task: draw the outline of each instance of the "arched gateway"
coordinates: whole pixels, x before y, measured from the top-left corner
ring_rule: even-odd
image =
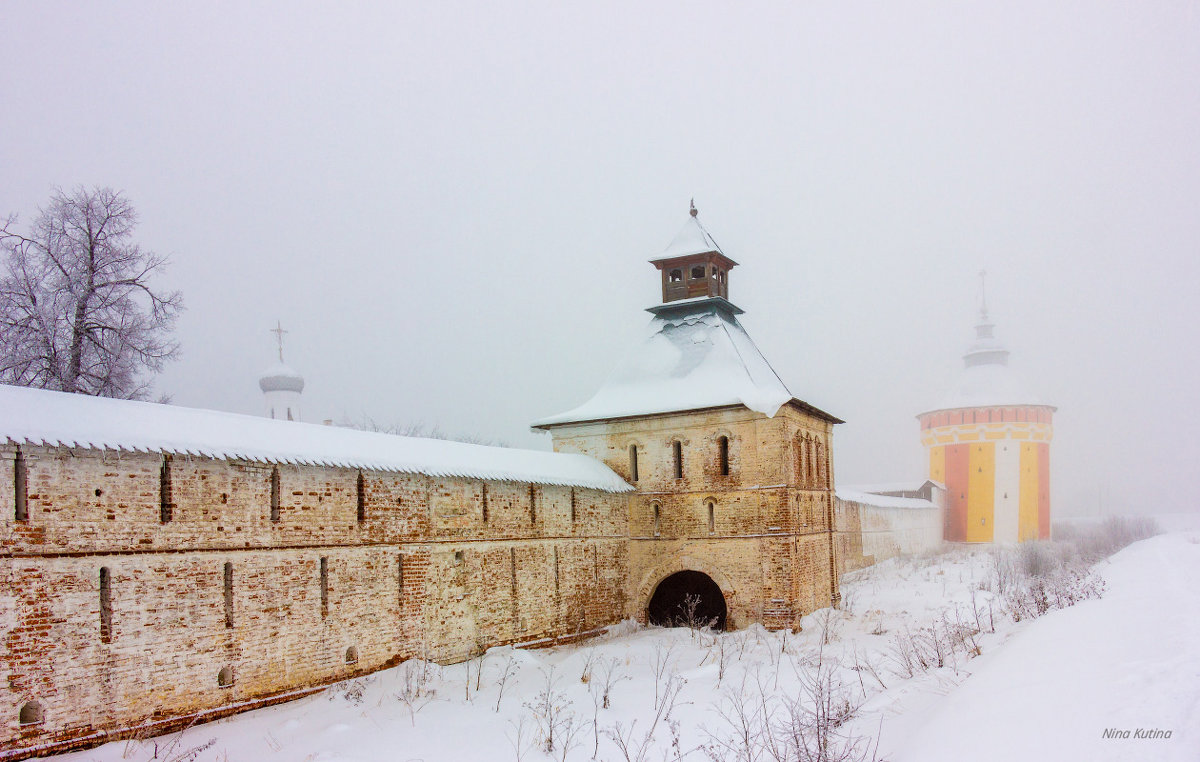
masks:
[[[702,572],[686,570],[669,575],[658,584],[647,606],[647,619],[652,624],[666,626],[695,623],[710,623],[714,629],[724,630],[726,626],[727,607],[724,595],[714,580]]]

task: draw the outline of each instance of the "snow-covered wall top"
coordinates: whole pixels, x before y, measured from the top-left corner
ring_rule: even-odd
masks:
[[[534,422],[535,427],[577,422],[681,411],[740,404],[771,417],[793,397],[733,314],[708,300],[701,300],[685,310],[660,314],[650,321],[646,337],[618,365],[595,395],[578,408]]]
[[[329,426],[315,425],[162,404],[119,400],[0,385],[0,435],[11,443],[195,455],[212,458],[345,467],[449,477],[526,482],[597,489],[609,492],[626,492],[634,489],[600,461],[581,455],[515,449],[393,435]]]
[[[837,488],[835,492],[837,499],[846,502],[850,502],[879,507],[916,509],[937,508],[935,504],[927,500],[915,498],[895,497],[869,493],[847,488]]]

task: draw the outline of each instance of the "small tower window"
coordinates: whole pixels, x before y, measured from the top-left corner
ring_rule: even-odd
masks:
[[[224,688],[233,686],[234,681],[233,669],[229,666],[225,666],[218,672],[218,686]]]
[[[160,522],[165,524],[171,521],[173,517],[172,490],[171,477],[171,460],[169,455],[164,455],[160,468],[160,481],[159,485],[160,493]]]
[[[661,532],[661,506],[657,503],[653,503],[653,536],[660,536]]]
[[[111,577],[110,570],[106,567],[101,567],[99,574],[100,633],[101,643],[112,643],[112,614],[111,591]]]
[[[272,469],[270,480],[270,521],[275,522],[280,522],[280,494],[281,490],[280,473],[277,466]]]
[[[637,444],[629,445],[629,458],[631,479],[633,482],[637,482],[639,478],[638,471],[638,457]]]
[[[571,488],[570,495],[570,519],[573,525],[577,519],[577,500],[575,488]]]
[[[672,443],[673,453],[674,478],[678,480],[683,478],[683,470],[682,443],[677,440]]]
[[[705,279],[705,266],[696,266],[691,269],[690,275],[692,279],[696,280]]]
[[[682,281],[682,271],[679,269],[675,269],[670,271],[669,276],[669,281],[673,283],[677,283]]]
[[[19,713],[19,724],[23,726],[41,724],[44,720],[44,714],[43,709],[40,703],[36,701],[30,701],[21,706]]]
[[[530,483],[528,488],[529,498],[529,507],[530,521],[531,525],[536,523],[537,518],[536,509],[536,493],[534,484]]]
[[[487,483],[483,482],[481,486],[481,505],[482,521],[486,524],[489,520],[489,515],[488,496]]]
[[[710,501],[707,504],[707,525],[709,534],[715,534],[715,506],[714,502]]]
[[[718,449],[719,471],[722,476],[728,476],[730,473],[729,456],[729,440],[727,436],[720,436],[718,439]]]
[[[14,516],[16,521],[28,521],[27,488],[27,465],[19,447],[16,452],[14,463],[14,484],[15,506]]]
[[[357,522],[361,524],[365,521],[366,513],[365,484],[365,480],[363,472],[359,471],[357,475],[356,484],[357,511],[356,516]]]

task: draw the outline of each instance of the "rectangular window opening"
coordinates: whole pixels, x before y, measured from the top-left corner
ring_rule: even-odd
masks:
[[[223,569],[224,591],[224,605],[225,627],[228,629],[232,629],[234,625],[233,616],[233,564],[230,562],[226,562]]]
[[[653,532],[654,536],[660,536],[661,532],[661,507],[657,504],[653,504]]]
[[[637,482],[639,478],[638,469],[638,456],[637,445],[630,445],[629,450],[629,455],[631,479],[633,482]]]
[[[674,477],[676,480],[684,478],[683,477],[682,443],[676,439],[673,443]]]
[[[531,525],[536,523],[537,518],[536,511],[536,500],[535,485],[531,482],[529,485],[529,505],[530,521]]]
[[[577,503],[576,492],[574,488],[572,488],[570,494],[570,518],[572,525],[577,521]]]
[[[489,521],[489,512],[488,497],[487,484],[485,481],[481,486],[481,507],[482,519],[485,524]]]
[[[321,556],[319,563],[320,589],[320,595],[321,615],[323,619],[328,616],[329,609],[328,596],[328,564],[327,557]]]
[[[272,469],[270,480],[270,518],[271,522],[280,522],[280,494],[281,490],[280,475],[278,467]]]
[[[100,637],[102,643],[112,643],[112,614],[111,591],[111,577],[110,570],[106,567],[101,567],[99,575],[100,623]]]
[[[715,505],[712,501],[707,504],[707,522],[709,535],[715,533]]]
[[[171,472],[171,459],[169,455],[164,454],[160,469],[160,480],[159,484],[160,496],[160,522],[164,524],[172,521],[173,515]]]
[[[719,469],[721,475],[726,476],[730,475],[729,456],[729,439],[725,436],[721,436],[718,440]]]
[[[14,463],[14,490],[15,498],[14,513],[16,521],[28,521],[27,486],[27,466],[22,451],[17,447]]]
[[[357,511],[356,516],[357,522],[361,524],[365,521],[366,513],[365,479],[362,471],[358,471],[356,483],[357,507]]]

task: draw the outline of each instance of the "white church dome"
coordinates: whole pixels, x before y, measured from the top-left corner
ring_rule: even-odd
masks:
[[[299,373],[286,364],[279,362],[264,371],[259,380],[260,389],[265,393],[275,391],[290,391],[300,393],[304,387],[304,379]]]

